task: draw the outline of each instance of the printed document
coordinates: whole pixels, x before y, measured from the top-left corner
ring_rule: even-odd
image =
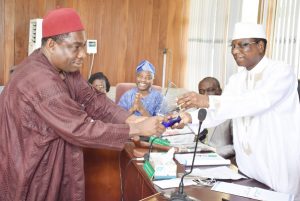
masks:
[[[258,200],[269,201],[292,201],[294,200],[294,196],[288,194],[276,192],[275,191],[267,190],[261,188],[245,186],[231,183],[223,182],[217,182],[212,188],[211,190],[222,192],[226,193],[240,196],[254,199]]]
[[[197,153],[195,157],[194,165],[197,166],[217,165],[230,165],[231,163],[231,161],[227,159],[225,159],[216,153]],[[184,154],[175,154],[175,159],[181,164],[185,166],[190,166],[192,165],[193,153],[188,153]]]

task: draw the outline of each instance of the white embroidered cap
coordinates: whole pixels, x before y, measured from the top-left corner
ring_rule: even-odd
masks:
[[[262,24],[248,23],[236,23],[234,28],[232,40],[247,38],[259,38],[266,39],[266,34],[265,32]]]

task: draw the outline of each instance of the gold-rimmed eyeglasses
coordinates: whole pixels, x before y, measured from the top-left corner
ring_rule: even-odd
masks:
[[[238,50],[242,50],[245,51],[249,49],[250,47],[250,45],[255,44],[259,43],[257,42],[259,41],[254,41],[252,42],[243,42],[239,44],[232,44],[230,45],[231,49],[231,51],[232,51],[237,48]]]

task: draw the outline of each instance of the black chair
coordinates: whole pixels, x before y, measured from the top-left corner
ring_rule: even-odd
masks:
[[[300,100],[300,80],[298,80],[298,89],[297,87],[299,98],[299,102]]]

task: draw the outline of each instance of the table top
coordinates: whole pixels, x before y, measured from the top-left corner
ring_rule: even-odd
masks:
[[[195,199],[193,200],[208,201],[252,201],[255,199],[246,198],[234,195],[232,195],[220,192],[213,191],[212,192],[211,187],[192,185],[194,186],[186,186],[184,187],[184,191],[189,197]],[[153,194],[155,194],[159,192],[169,198],[171,193],[178,190],[178,188],[162,189],[154,185],[147,175],[143,169],[143,163],[139,162],[133,162],[133,163],[137,170],[143,177],[145,180],[145,182],[149,188],[154,189]],[[231,182],[237,184],[254,187],[258,187],[266,189],[270,189],[268,187],[261,183],[253,179],[243,179],[235,181],[227,180],[225,181],[227,182]],[[129,154],[129,157],[133,158],[134,144],[130,144],[125,147],[126,152]],[[178,168],[179,172],[183,172],[183,167],[179,164],[178,163]],[[147,199],[142,199],[145,200],[162,200],[164,199],[152,198],[154,197]]]

